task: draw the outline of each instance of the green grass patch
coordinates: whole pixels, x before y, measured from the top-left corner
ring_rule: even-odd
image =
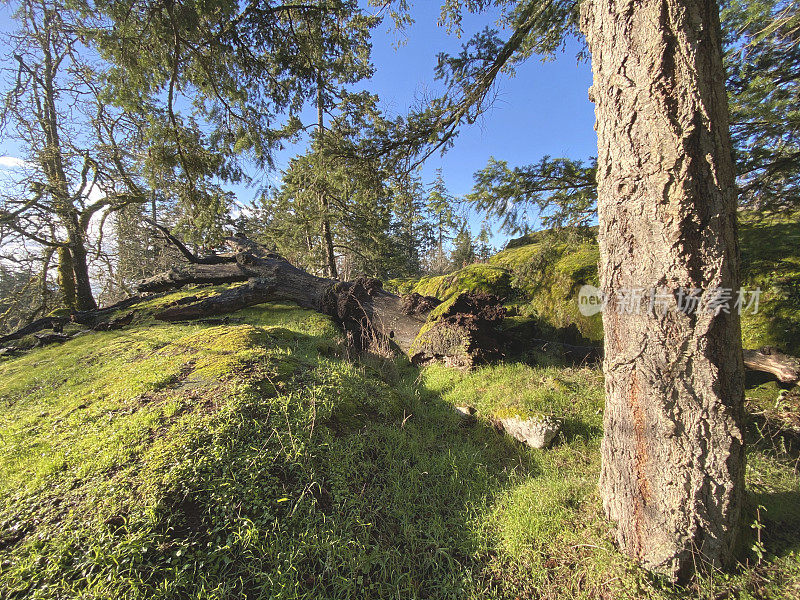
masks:
[[[597,495],[603,400],[602,375],[595,369],[503,363],[462,372],[434,366],[418,371],[404,361],[367,357],[349,359],[336,326],[326,317],[286,304],[267,304],[234,313],[225,325],[157,323],[143,311],[133,326],[122,331],[86,334],[60,346],[36,350],[0,363],[0,598],[271,598],[656,598],[784,598],[800,588],[797,456],[778,417],[797,410],[796,401],[765,383],[750,385],[758,408],[747,426],[749,503],[760,508],[764,553],[760,565],[754,552],[742,558],[750,562],[731,575],[716,575],[688,589],[672,588],[647,575],[617,553]],[[549,449],[532,450],[495,431],[489,416],[547,414],[563,420],[563,429]],[[465,403],[477,407],[479,419],[467,425],[452,408]],[[177,296],[157,298],[162,307]]]

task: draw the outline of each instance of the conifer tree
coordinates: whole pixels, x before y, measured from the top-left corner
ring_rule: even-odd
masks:
[[[430,188],[428,199],[428,211],[430,215],[432,242],[429,253],[428,268],[430,272],[438,274],[447,272],[450,268],[449,253],[446,247],[453,237],[453,233],[459,222],[458,218],[453,209],[455,200],[448,192],[441,170],[438,169],[436,177]]]
[[[626,315],[613,308],[627,288],[665,286],[674,298],[683,289],[737,288],[739,279],[734,176],[725,93],[718,6],[714,1],[665,0],[619,3],[612,0],[492,2],[446,1],[443,12],[457,30],[464,11],[481,12],[491,5],[499,8],[512,33],[506,40],[490,29],[473,36],[457,56],[441,55],[439,65],[450,92],[421,116],[416,129],[402,134],[418,140],[421,150],[450,143],[459,126],[486,109],[496,77],[534,53],[552,53],[581,25],[591,52],[594,82],[589,94],[596,104],[599,155],[597,164],[601,287],[612,308],[604,315],[606,403],[601,490],[607,515],[616,522],[620,548],[646,567],[677,579],[690,574],[697,564],[730,565],[737,537],[743,496],[744,456],[740,425],[743,397],[741,336],[738,315],[709,312],[693,316],[677,310],[657,315],[645,310]]]
[[[731,116],[731,132],[736,162],[740,205],[763,210],[779,210],[786,207],[795,208],[800,204],[800,3],[783,0],[731,0],[723,4],[722,17],[726,43],[725,62],[727,74],[727,86]]]

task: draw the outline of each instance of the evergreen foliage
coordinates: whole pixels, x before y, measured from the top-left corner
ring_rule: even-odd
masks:
[[[728,78],[727,85],[731,115],[731,134],[734,145],[741,204],[750,208],[772,211],[797,207],[800,202],[800,4],[785,0],[731,0],[723,5],[722,18],[727,40],[725,60]]]

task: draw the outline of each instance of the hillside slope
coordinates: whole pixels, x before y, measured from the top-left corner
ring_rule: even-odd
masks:
[[[406,363],[366,357],[351,361],[334,325],[325,317],[285,305],[263,305],[233,314],[227,324],[166,324],[153,321],[148,314],[188,291],[137,306],[137,320],[124,331],[85,334],[60,346],[40,349],[0,362],[0,526],[0,595],[4,598],[345,598],[484,597],[487,588],[503,594],[503,564],[517,559],[501,545],[518,532],[516,490],[547,488],[556,480],[540,475],[551,461],[565,461],[570,453],[596,453],[600,390],[596,375],[558,375],[588,399],[582,406],[569,408],[575,422],[591,422],[592,438],[572,436],[550,455],[542,456],[506,439],[483,421],[467,428],[440,391],[419,380],[419,372]],[[558,475],[558,495],[528,515],[556,531],[577,516],[557,508],[561,496],[575,497],[575,506],[590,506],[591,485],[578,476],[566,482]],[[510,530],[499,535],[493,524],[502,517]],[[533,369],[525,376],[537,378],[550,372]],[[193,295],[211,293],[207,288],[191,290]]]
[[[284,304],[265,304],[232,314],[227,321],[183,324],[156,323],[151,315],[158,308],[187,294],[202,296],[218,290],[204,286],[134,305],[135,319],[126,330],[83,334],[65,343],[0,361],[0,598],[672,598],[781,598],[800,593],[800,491],[797,474],[797,435],[784,417],[798,412],[800,401],[792,392],[778,398],[774,385],[761,388],[758,414],[749,421],[748,485],[752,507],[765,507],[747,519],[763,526],[760,543],[741,557],[747,565],[734,574],[709,577],[690,589],[670,588],[617,555],[596,491],[603,408],[602,376],[596,369],[508,362],[462,372],[435,365],[420,371],[400,360],[350,356],[335,325],[325,317]],[[507,413],[548,413],[564,421],[562,431],[548,450],[530,450],[495,431],[490,418]],[[456,414],[453,405],[474,405],[480,418],[470,424]]]

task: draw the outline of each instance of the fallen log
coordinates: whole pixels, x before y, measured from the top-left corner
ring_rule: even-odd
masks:
[[[743,349],[744,366],[750,370],[764,372],[774,375],[781,383],[800,383],[800,359],[781,353],[773,348],[766,347],[759,350]],[[565,358],[578,363],[593,363],[602,359],[603,355],[602,348],[593,346],[578,346],[541,339],[530,339],[530,346],[545,352],[555,352]]]
[[[68,341],[70,338],[70,336],[62,333],[41,333],[37,334],[33,334],[36,341],[37,346],[42,346],[49,345],[55,343],[62,343]]]
[[[184,266],[176,267],[140,282],[137,286],[137,291],[141,293],[156,293],[176,289],[188,284],[226,284],[244,281],[254,277],[258,277],[258,272],[246,269],[236,263],[222,263],[214,265],[210,265],[195,263],[191,263]]]
[[[470,367],[476,361],[481,361],[501,355],[505,340],[499,330],[506,311],[498,297],[482,293],[473,293],[460,295],[443,310],[436,320],[428,324],[419,332],[409,353],[414,364],[420,365],[435,361],[442,361],[449,366],[461,368]]]
[[[64,326],[70,323],[92,326],[98,325],[104,317],[118,310],[134,305],[143,299],[138,296],[134,296],[109,306],[91,311],[75,311],[66,316],[49,316],[38,319],[4,336],[0,336],[0,344],[4,344],[47,329],[51,329],[56,333],[61,333]]]
[[[92,328],[96,331],[112,331],[121,329],[131,324],[135,315],[135,312],[130,312],[122,316],[100,323]]]
[[[36,320],[26,325],[7,335],[0,337],[0,344],[4,344],[8,342],[20,339],[28,335],[34,334],[43,330],[48,329],[61,330],[69,321],[69,317],[58,317],[48,316]]]
[[[373,348],[383,351],[393,347],[408,355],[414,362],[426,362],[434,358],[454,361],[458,365],[469,365],[490,355],[496,350],[499,324],[504,313],[498,299],[487,297],[471,301],[468,294],[449,310],[445,317],[429,323],[428,317],[438,301],[417,297],[405,299],[384,290],[379,279],[361,278],[351,282],[343,282],[313,275],[293,265],[279,255],[245,238],[228,238],[227,244],[231,252],[214,260],[214,264],[191,262],[143,281],[136,287],[139,293],[160,292],[190,284],[217,284],[243,282],[213,296],[190,302],[175,303],[155,315],[157,319],[168,321],[185,321],[217,316],[269,301],[293,301],[301,307],[331,316],[342,326],[350,342],[359,349]],[[423,327],[429,342],[414,345]]]
[[[766,347],[759,350],[743,350],[744,363],[746,367],[752,370],[770,373],[783,383],[797,383],[800,379],[800,359],[781,353],[773,348]]]

